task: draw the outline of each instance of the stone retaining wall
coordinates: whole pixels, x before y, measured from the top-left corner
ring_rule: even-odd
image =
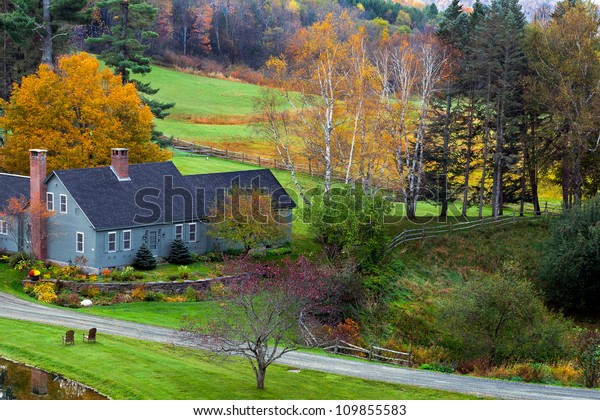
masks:
[[[63,290],[69,290],[74,293],[80,294],[84,291],[91,287],[97,288],[103,293],[130,293],[142,284],[146,291],[159,292],[169,295],[184,294],[189,286],[198,291],[208,290],[212,282],[226,282],[234,279],[231,277],[218,277],[198,280],[189,280],[162,282],[122,282],[116,283],[94,282],[85,282],[54,280],[45,280],[57,283],[59,293]],[[32,281],[24,279],[23,283]]]

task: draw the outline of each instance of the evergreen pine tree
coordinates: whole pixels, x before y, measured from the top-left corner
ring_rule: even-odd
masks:
[[[101,58],[108,66],[113,68],[116,74],[121,76],[123,83],[133,82],[140,93],[145,104],[148,105],[155,117],[162,119],[168,115],[167,110],[173,107],[175,103],[164,103],[148,97],[156,94],[158,90],[151,87],[149,83],[143,83],[137,80],[131,80],[131,73],[143,75],[151,72],[150,59],[144,55],[149,46],[148,42],[159,35],[149,30],[156,18],[157,9],[143,0],[106,0],[96,3],[96,7],[108,9],[119,18],[109,32],[97,37],[89,38],[85,41],[91,44],[103,44],[106,48],[101,54]],[[154,131],[153,136],[155,141],[160,134]]]
[[[143,270],[147,270],[155,268],[157,264],[155,258],[149,248],[143,243],[138,250],[135,258],[133,263],[133,267],[137,269]]]
[[[186,244],[180,239],[176,239],[171,243],[170,254],[168,260],[171,264],[184,265],[192,263],[192,258],[188,248]]]

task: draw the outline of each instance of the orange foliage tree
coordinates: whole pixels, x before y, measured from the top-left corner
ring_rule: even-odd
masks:
[[[61,57],[55,69],[42,64],[36,73],[23,79],[21,85],[15,86],[10,102],[0,101],[0,107],[5,114],[0,119],[0,128],[6,130],[5,146],[0,149],[0,167],[14,173],[27,174],[29,170],[29,160],[28,149],[43,148],[48,150],[48,169],[53,170],[108,165],[110,161],[110,149],[116,147],[129,148],[132,162],[161,161],[169,158],[170,154],[151,142],[152,114],[148,106],[144,105],[132,84],[122,85],[120,77],[113,75],[109,69],[100,70],[100,65],[96,58],[86,53]]]

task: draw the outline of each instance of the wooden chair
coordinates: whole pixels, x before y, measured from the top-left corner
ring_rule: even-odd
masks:
[[[70,344],[72,344],[74,345],[74,331],[72,330],[68,330],[65,335],[66,336],[62,337],[64,346],[65,345]]]
[[[91,328],[86,336],[85,332],[83,336],[83,341],[91,342],[96,342],[96,333],[97,329],[95,328]]]

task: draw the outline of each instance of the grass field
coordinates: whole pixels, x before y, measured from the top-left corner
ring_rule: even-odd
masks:
[[[391,400],[424,399],[474,399],[466,395],[357,379],[312,371],[291,372],[284,366],[273,365],[267,372],[266,389],[262,391],[256,389],[253,374],[248,363],[242,359],[229,358],[224,361],[216,360],[203,352],[136,340],[99,334],[97,344],[81,344],[65,347],[59,338],[65,333],[63,328],[0,318],[0,329],[4,332],[0,338],[0,355],[13,360],[27,363],[52,372],[57,372],[70,379],[83,383],[114,399],[194,400],[213,399],[225,400],[242,399],[377,399]],[[76,331],[77,337],[83,332]]]
[[[261,96],[262,87],[245,83],[193,75],[158,66],[152,66],[152,72],[140,78],[141,82],[148,82],[160,90],[154,98],[165,103],[173,102],[177,105],[169,111],[170,115],[163,120],[155,120],[157,129],[166,135],[220,148],[266,156],[274,156],[274,151],[270,144],[257,134],[255,122],[260,119],[255,108],[255,100]]]

